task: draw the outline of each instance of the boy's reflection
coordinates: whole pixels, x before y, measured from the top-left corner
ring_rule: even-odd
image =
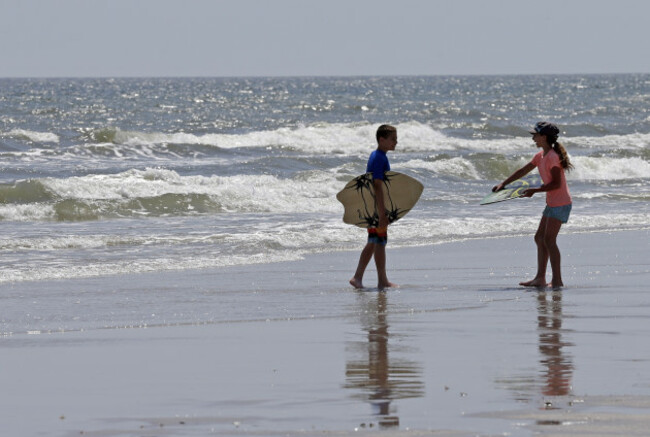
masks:
[[[544,368],[545,384],[542,390],[542,394],[550,396],[562,396],[570,394],[573,365],[570,357],[563,348],[572,344],[562,341],[561,335],[562,331],[562,293],[558,291],[552,293],[549,300],[546,292],[538,292],[538,317],[539,339],[539,349],[542,355],[540,362]]]
[[[366,300],[363,304],[362,311],[362,324],[364,331],[368,331],[367,342],[351,342],[348,348],[354,351],[356,355],[366,355],[363,359],[349,360],[346,365],[346,381],[345,388],[351,388],[359,391],[354,396],[370,402],[373,406],[373,414],[377,415],[380,427],[393,427],[399,425],[399,418],[395,413],[395,408],[390,405],[392,400],[416,397],[421,397],[423,393],[423,384],[421,380],[421,369],[417,364],[407,360],[395,359],[394,354],[399,351],[394,347],[390,347],[388,342],[389,336],[387,318],[387,295],[384,291],[376,294],[360,293],[360,298]],[[392,360],[389,360],[389,350],[393,355]]]

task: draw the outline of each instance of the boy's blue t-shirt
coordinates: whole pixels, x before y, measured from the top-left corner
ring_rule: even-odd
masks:
[[[373,174],[373,179],[377,179],[384,180],[384,172],[389,171],[390,167],[386,152],[379,149],[372,152],[369,158],[367,165],[366,172]]]

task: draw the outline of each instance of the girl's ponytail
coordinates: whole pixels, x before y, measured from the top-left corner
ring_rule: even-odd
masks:
[[[558,155],[560,157],[560,161],[561,165],[565,170],[570,171],[574,168],[573,164],[571,163],[567,152],[563,145],[557,141],[557,135],[547,135],[547,140],[553,149]]]

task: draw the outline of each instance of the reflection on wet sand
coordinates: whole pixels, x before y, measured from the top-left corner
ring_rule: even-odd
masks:
[[[542,364],[545,383],[542,389],[542,394],[549,396],[564,396],[570,394],[573,368],[571,357],[566,351],[565,347],[573,345],[562,340],[562,291],[553,291],[549,297],[547,292],[538,292],[538,314],[539,348],[541,355],[540,363]]]
[[[354,397],[358,398],[370,403],[373,408],[373,414],[377,416],[379,426],[384,428],[399,426],[399,417],[395,406],[390,403],[395,400],[423,396],[424,392],[420,365],[411,361],[394,357],[400,352],[399,348],[389,344],[389,326],[387,319],[387,295],[384,291],[377,293],[360,293],[362,321],[362,329],[367,332],[367,341],[357,341],[349,343],[348,348],[354,357],[346,362],[346,383],[343,387],[355,390]],[[390,336],[396,337],[394,332]]]
[[[536,291],[537,327],[537,347],[540,353],[538,363],[533,370],[527,367],[520,373],[497,379],[496,383],[513,392],[517,402],[527,403],[540,400],[540,394],[543,399],[542,409],[554,408],[554,401],[550,397],[571,395],[573,371],[574,367],[571,354],[567,351],[573,344],[566,341],[567,330],[562,327],[563,322],[562,291],[549,292],[545,290]]]

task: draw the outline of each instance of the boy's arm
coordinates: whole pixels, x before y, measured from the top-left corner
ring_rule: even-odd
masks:
[[[376,207],[379,218],[378,228],[387,228],[388,224],[388,218],[385,212],[384,197],[383,189],[384,181],[380,179],[373,179],[374,191],[375,191]]]

